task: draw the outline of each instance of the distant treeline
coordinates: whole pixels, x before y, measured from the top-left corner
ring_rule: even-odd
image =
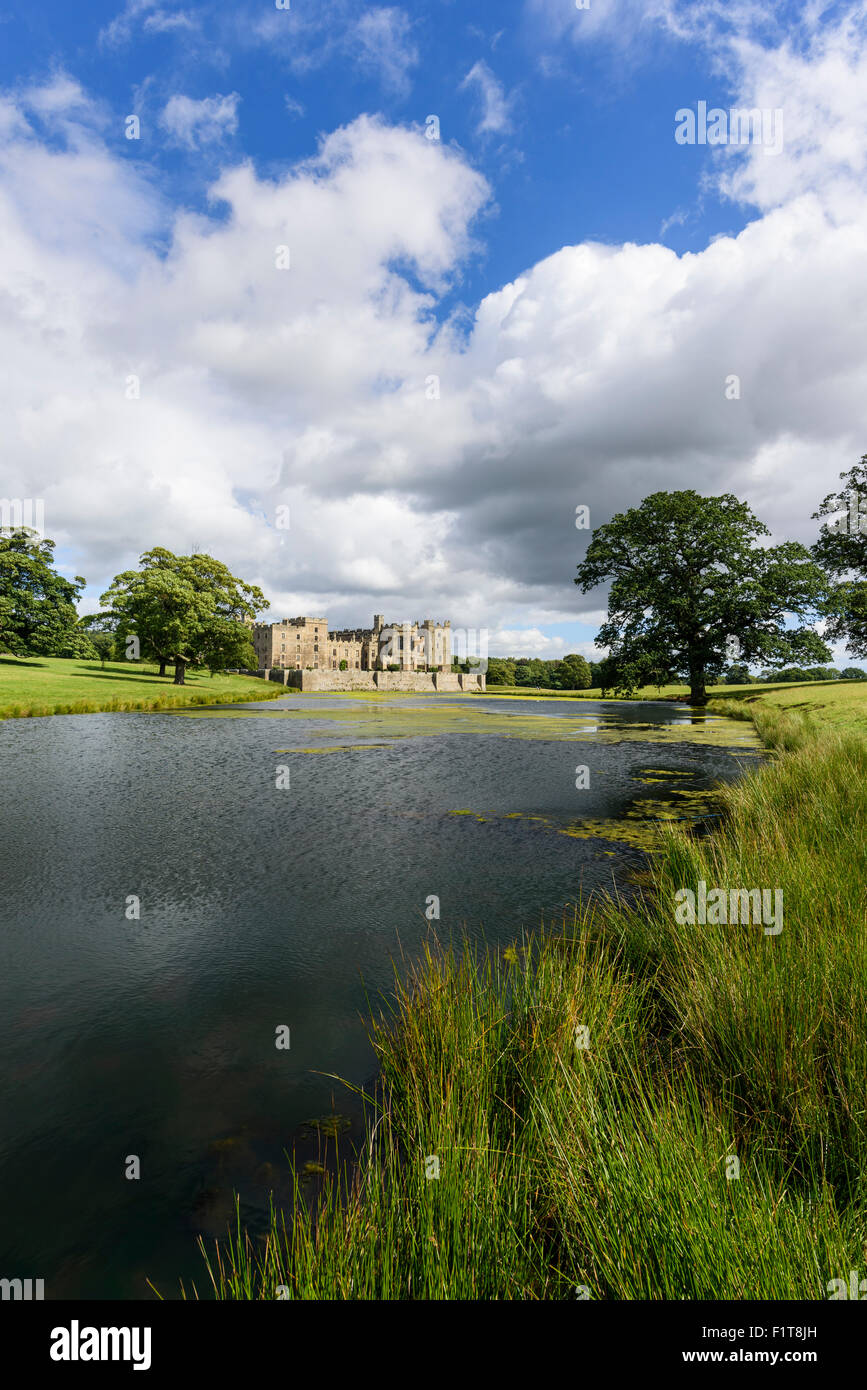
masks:
[[[575,653],[558,660],[545,660],[529,658],[488,658],[487,685],[492,686],[525,687],[557,690],[612,689],[617,685],[617,670],[610,658],[599,662],[589,661]],[[858,667],[848,667],[841,671],[827,665],[804,668],[793,666],[778,671],[764,670],[758,675],[751,674],[744,665],[732,665],[721,676],[722,683],[734,685],[840,679],[867,679],[867,672]]]

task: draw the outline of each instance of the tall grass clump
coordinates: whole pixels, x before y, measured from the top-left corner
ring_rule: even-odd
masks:
[[[307,1205],[296,1178],[294,1205],[273,1211],[265,1245],[252,1242],[238,1222],[205,1258],[215,1298],[273,1298],[281,1285],[295,1298],[824,1299],[828,1283],[867,1261],[867,1041],[867,745],[855,736],[822,734],[797,715],[773,710],[762,733],[781,753],[722,793],[720,829],[705,839],[670,829],[655,858],[652,887],[633,905],[603,901],[559,928],[527,937],[502,954],[429,944],[369,1025],[380,1066],[380,1085],[368,1104],[368,1136],[354,1163],[326,1180],[319,1203]],[[711,887],[782,890],[782,931],[769,935],[760,923],[718,925],[678,922],[676,893]]]

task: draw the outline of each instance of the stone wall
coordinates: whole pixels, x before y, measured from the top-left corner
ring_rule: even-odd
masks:
[[[264,668],[257,671],[244,671],[238,673],[274,681],[305,693],[312,692],[385,691],[412,693],[484,693],[486,686],[486,675],[448,672],[373,671],[293,670],[277,668]]]

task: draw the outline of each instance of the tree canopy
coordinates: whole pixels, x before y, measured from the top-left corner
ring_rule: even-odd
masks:
[[[826,577],[805,547],[793,541],[763,548],[760,538],[770,533],[746,504],[730,494],[706,498],[692,490],[651,494],[640,504],[595,530],[574,582],[585,592],[611,580],[607,618],[596,639],[597,646],[608,646],[617,671],[617,688],[629,692],[644,683],[660,684],[685,674],[693,704],[706,704],[706,682],[729,666],[734,656],[747,664],[758,659],[775,666],[800,659],[827,660],[832,654],[813,628],[828,589]]]
[[[121,642],[136,636],[143,654],[175,667],[174,683],[184,684],[187,665],[208,665],[211,669],[240,664],[247,659],[250,637],[245,618],[251,619],[268,605],[261,590],[234,577],[225,565],[206,554],[178,556],[158,546],[140,556],[140,569],[120,573],[101,597],[107,619],[114,622]]]
[[[825,497],[814,517],[818,519],[841,513],[833,522],[827,521],[821,526],[819,538],[812,548],[813,555],[835,582],[824,607],[827,619],[826,634],[831,641],[844,641],[853,654],[867,657],[867,455],[863,455],[858,464],[840,476],[843,487]]]
[[[527,687],[547,689],[586,689],[593,684],[590,664],[579,654],[570,654],[561,659],[545,660],[530,658],[488,658],[487,685],[513,687]]]
[[[86,583],[84,578],[65,579],[54,567],[54,542],[25,527],[0,530],[0,650],[5,649],[16,655],[29,654],[47,656],[79,654],[69,648],[75,646],[78,622],[75,602]]]

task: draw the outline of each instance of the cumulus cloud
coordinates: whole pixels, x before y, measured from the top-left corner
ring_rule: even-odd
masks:
[[[546,660],[558,659],[575,649],[567,644],[563,637],[546,635],[537,628],[499,629],[489,634],[488,643],[489,656],[511,656],[518,655],[535,657]]]
[[[867,122],[861,102],[839,104],[835,86],[867,79],[867,45],[853,29],[830,31],[800,50],[744,48],[739,98],[775,93],[782,78],[816,116],[778,157],[742,150],[721,157],[714,175],[757,212],[744,230],[683,257],[658,244],[564,246],[482,299],[468,326],[433,313],[472,255],[490,189],[462,155],[413,131],[364,116],[326,137],[317,154],[270,181],[245,162],[224,168],[211,189],[213,217],[168,209],[139,167],[105,145],[85,106],[70,111],[67,146],[42,140],[22,96],[6,95],[0,107],[6,138],[0,154],[0,350],[8,367],[0,395],[6,420],[2,495],[45,498],[46,528],[97,590],[148,545],[208,549],[265,589],[277,617],[324,611],[337,625],[368,622],[374,610],[396,618],[438,616],[498,634],[490,650],[559,654],[547,630],[561,622],[598,624],[602,595],[581,596],[571,581],[590,532],[575,529],[575,506],[589,505],[592,527],[656,489],[686,487],[744,495],[779,537],[813,538],[815,504],[863,452],[863,387],[867,365],[867,300],[857,292],[867,266],[867,193],[858,174]],[[291,527],[276,526],[277,507],[289,505]]]
[[[166,104],[160,116],[160,124],[175,141],[191,150],[210,144],[218,143],[237,131],[239,94],[235,92],[228,95],[220,95],[198,100],[179,94],[173,95]]]

